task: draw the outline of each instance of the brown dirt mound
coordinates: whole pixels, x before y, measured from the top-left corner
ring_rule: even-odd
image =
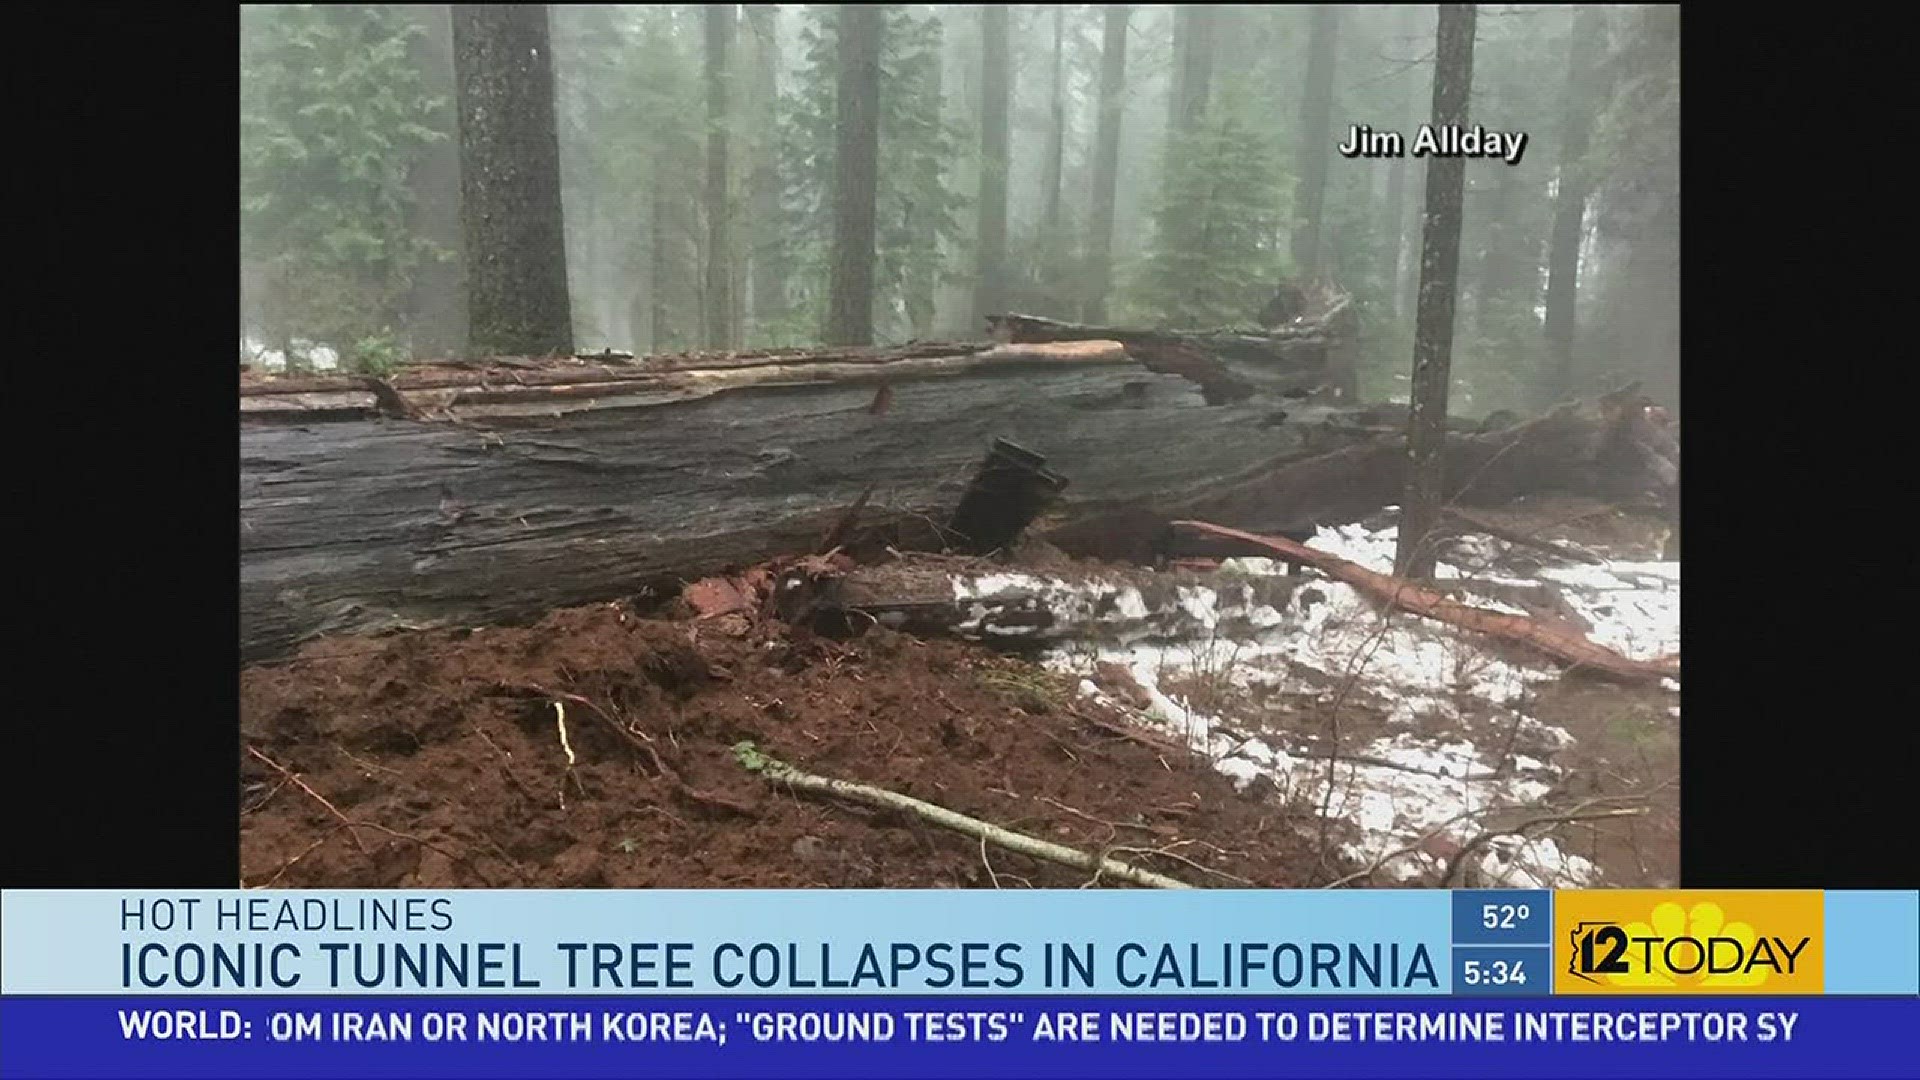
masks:
[[[1074,698],[1072,686],[1038,668],[960,643],[921,640],[880,630],[840,643],[771,623],[734,638],[699,623],[649,620],[618,604],[555,611],[533,627],[421,632],[314,642],[289,661],[242,672],[242,883],[292,887],[1075,887],[1089,874],[996,849],[910,816],[797,795],[743,770],[731,748],[743,740],[803,770],[880,785],[1027,834],[1120,858],[1202,886],[1294,887],[1332,878],[1297,816],[1269,788],[1243,791],[1204,765],[1113,734],[1128,721]],[[562,701],[573,767],[562,744],[554,701]]]

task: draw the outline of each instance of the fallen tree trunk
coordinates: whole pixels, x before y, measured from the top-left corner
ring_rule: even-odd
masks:
[[[374,384],[358,377],[243,378],[241,407],[241,644],[243,660],[271,657],[317,635],[411,627],[508,623],[565,605],[677,592],[683,583],[821,547],[824,537],[858,555],[964,546],[949,530],[953,513],[995,438],[1032,451],[1066,486],[1034,531],[1090,522],[1101,539],[1117,507],[1161,530],[1172,517],[1205,517],[1267,531],[1352,508],[1363,514],[1397,499],[1397,459],[1374,414],[1253,394],[1227,402],[1209,394],[1206,373],[1156,371],[1115,341],[922,343],[891,349],[840,349],[645,358],[630,364],[605,360],[431,364]],[[1510,490],[1535,490],[1544,469],[1509,460],[1497,470]],[[1603,434],[1592,417],[1547,425],[1583,447]],[[1517,444],[1525,424],[1490,436],[1486,455]]]
[[[1053,516],[1070,520],[1095,507],[1134,503],[1232,474],[1250,459],[1303,449],[1309,429],[1297,418],[1272,423],[1277,403],[1256,397],[1212,406],[1195,380],[1146,369],[1115,342],[922,344],[896,349],[652,358],[629,365],[595,362],[436,364],[385,380],[401,403],[383,408],[374,386],[350,376],[244,379],[241,399],[241,647],[246,660],[272,656],[316,635],[398,627],[506,623],[560,606],[677,590],[684,582],[816,547],[825,535],[855,551],[944,547],[952,512],[996,437],[1033,451],[1070,483]]]
[[[1680,678],[1679,657],[1668,657],[1657,660],[1634,660],[1593,642],[1565,627],[1522,616],[1474,607],[1417,584],[1368,569],[1347,560],[1282,537],[1272,537],[1198,521],[1176,521],[1174,528],[1237,542],[1256,552],[1270,553],[1310,565],[1394,607],[1505,640],[1572,665],[1624,681],[1641,683]]]
[[[1076,556],[1143,562],[1169,557],[1218,554],[1218,545],[1172,534],[1167,523],[1179,518],[1218,521],[1256,532],[1307,535],[1317,526],[1353,522],[1403,498],[1406,455],[1404,434],[1372,434],[1367,426],[1340,424],[1338,414],[1302,432],[1309,449],[1274,455],[1230,476],[1187,492],[1057,525],[1045,534],[1045,540]],[[1490,432],[1449,435],[1445,467],[1447,500],[1464,505],[1498,506],[1524,494],[1564,493],[1620,497],[1642,495],[1647,474],[1624,457],[1638,400],[1630,387],[1598,400],[1563,406],[1544,416]]]
[[[1173,330],[1089,326],[1022,314],[989,315],[989,329],[998,339],[1014,343],[1046,343],[1097,340],[1118,342],[1150,369],[1189,374],[1211,386],[1210,396],[1223,401],[1260,391],[1305,395],[1322,392],[1353,400],[1358,326],[1350,300],[1342,295],[1314,317],[1283,326],[1256,330],[1238,328]]]

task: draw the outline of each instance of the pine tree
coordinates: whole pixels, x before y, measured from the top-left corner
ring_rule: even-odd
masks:
[[[1105,5],[1093,181],[1093,204],[1088,240],[1090,274],[1085,319],[1095,323],[1105,321],[1108,295],[1112,284],[1112,251],[1122,125],[1126,87],[1126,45],[1131,8],[1127,5]]]
[[[877,188],[879,181],[879,146],[882,44],[886,12],[877,6],[840,4],[838,14],[836,156],[834,170],[834,230],[832,272],[824,337],[829,345],[863,345],[872,343]]]
[[[931,330],[937,289],[954,276],[947,272],[951,251],[966,235],[958,213],[966,202],[949,187],[960,136],[942,115],[941,78],[942,26],[939,14],[892,6],[883,8],[880,77],[870,326],[874,340],[893,340]],[[791,268],[787,281],[793,306],[777,340],[813,343],[826,316],[835,245],[834,194],[838,159],[839,6],[816,6],[805,11],[800,30],[802,60],[784,104],[783,183],[786,204],[782,222]]]
[[[986,316],[1005,313],[1007,266],[1007,213],[1009,157],[1009,104],[1013,74],[1009,59],[1009,10],[1005,4],[988,4],[981,7],[983,41],[981,151],[978,211],[978,235],[974,322],[976,328],[984,327]]]
[[[1318,275],[1322,268],[1322,231],[1330,157],[1333,153],[1331,124],[1339,23],[1339,8],[1323,3],[1314,7],[1299,131],[1299,148],[1295,153],[1304,170],[1300,196],[1300,218],[1293,235],[1293,256],[1297,271],[1309,275]]]
[[[572,352],[572,336],[548,13],[543,5],[455,6],[451,10],[459,95],[463,223],[468,256],[469,338],[472,349],[491,354],[530,355]]]
[[[1561,147],[1546,302],[1546,331],[1553,369],[1552,394],[1572,390],[1579,260],[1589,185],[1587,155],[1596,94],[1594,69],[1604,27],[1598,7],[1582,7],[1574,20],[1568,43],[1567,77],[1562,103]]]
[[[1395,574],[1404,577],[1430,577],[1437,559],[1431,540],[1445,490],[1445,440],[1466,160],[1453,156],[1432,158],[1428,161],[1421,273],[1409,419],[1407,489],[1401,513],[1395,563]],[[1436,128],[1465,125],[1472,82],[1476,11],[1474,5],[1441,5],[1436,37],[1432,121]]]
[[[731,53],[735,36],[736,6],[732,4],[708,4],[704,7],[706,110],[706,167],[704,199],[707,222],[705,289],[705,343],[709,348],[730,349],[737,343],[737,323],[733,291],[732,202],[729,156]]]
[[[1250,78],[1230,79],[1196,123],[1171,133],[1163,145],[1160,190],[1150,213],[1154,235],[1132,288],[1132,304],[1148,318],[1163,325],[1206,326],[1249,324],[1265,299],[1284,259],[1280,246],[1288,207],[1283,156],[1263,110],[1262,96]],[[1191,71],[1185,85],[1196,86]]]
[[[298,342],[328,345],[350,363],[377,367],[399,360],[407,350],[404,329],[413,308],[416,274],[452,253],[417,234],[417,170],[444,139],[445,101],[430,94],[419,60],[425,28],[414,15],[398,7],[249,6],[241,10],[241,231],[245,313],[260,331],[296,365],[305,355]]]
[[[756,344],[771,343],[787,316],[787,243],[783,226],[779,150],[779,99],[777,77],[780,68],[779,11],[775,4],[747,4],[744,16],[749,33],[747,87],[749,103],[750,159],[747,195],[751,209],[749,250],[751,331],[747,336]]]

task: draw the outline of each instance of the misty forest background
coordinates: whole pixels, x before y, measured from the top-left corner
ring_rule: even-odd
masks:
[[[1345,160],[1333,151],[1352,123],[1412,134],[1433,108],[1434,6],[752,5],[243,7],[241,12],[242,359],[382,372],[415,359],[472,354],[629,350],[636,353],[982,338],[985,314],[1010,311],[1105,324],[1179,327],[1252,325],[1279,281],[1328,281],[1353,295],[1360,315],[1362,396],[1405,400],[1413,344],[1425,159]],[[1480,7],[1467,122],[1531,135],[1522,164],[1467,163],[1452,366],[1457,412],[1530,407],[1629,379],[1678,404],[1678,9],[1670,6]],[[847,258],[848,230],[871,229],[871,260]]]

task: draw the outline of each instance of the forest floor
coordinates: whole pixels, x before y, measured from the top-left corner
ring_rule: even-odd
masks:
[[[251,887],[1070,887],[1108,884],[1089,872],[1002,850],[904,813],[801,794],[746,770],[735,748],[742,743],[812,773],[873,784],[1025,834],[1127,862],[1206,888],[1469,884],[1669,886],[1678,881],[1678,708],[1675,687],[1625,687],[1566,675],[1406,614],[1386,618],[1342,584],[1310,578],[1241,641],[1223,639],[1212,616],[1235,579],[1279,572],[1261,560],[1229,560],[1215,588],[1180,592],[1206,638],[1087,642],[1019,660],[970,641],[913,637],[877,626],[840,640],[767,618],[735,633],[662,607],[604,604],[552,612],[532,626],[420,631],[313,641],[292,657],[242,671],[242,884]],[[1452,554],[1453,575],[1553,582],[1595,639],[1635,656],[1678,650],[1678,563],[1661,563],[1657,522],[1601,505],[1562,500],[1510,508],[1501,521],[1605,555],[1606,565],[1553,566],[1484,537]],[[1360,562],[1376,559],[1392,532],[1348,527],[1313,542]],[[1080,566],[1070,576],[1078,588],[1099,570]]]

